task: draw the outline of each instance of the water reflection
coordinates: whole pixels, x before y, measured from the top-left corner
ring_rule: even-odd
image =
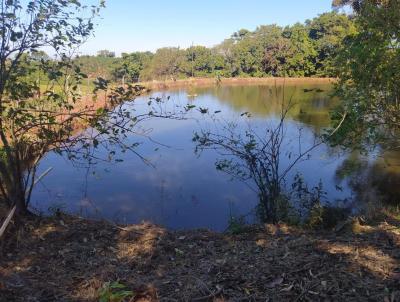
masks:
[[[336,175],[338,182],[345,181],[351,189],[354,195],[353,207],[362,210],[371,204],[398,205],[400,200],[400,151],[382,151],[380,150],[366,156],[353,151],[337,170]]]
[[[219,155],[214,152],[208,152],[199,157],[194,154],[192,139],[195,131],[209,126],[213,123],[195,110],[184,120],[168,120],[156,119],[147,121],[142,126],[146,129],[152,129],[151,138],[169,147],[161,146],[143,137],[131,136],[128,143],[143,142],[137,150],[153,163],[154,167],[143,164],[134,154],[118,152],[117,156],[125,161],[119,164],[102,163],[87,169],[76,169],[66,159],[50,153],[40,166],[41,171],[54,167],[52,174],[44,179],[34,192],[33,205],[45,212],[50,207],[60,206],[68,211],[97,218],[106,218],[128,223],[133,223],[148,220],[173,228],[211,228],[217,230],[225,230],[231,210],[235,214],[250,213],[258,201],[257,195],[244,184],[216,171],[214,164]],[[280,111],[282,98],[286,101],[293,100],[294,106],[289,114],[288,135],[297,135],[298,128],[303,128],[302,140],[305,144],[329,125],[329,111],[338,101],[330,97],[331,87],[326,85],[303,85],[282,87],[266,86],[245,86],[196,88],[156,93],[152,96],[170,96],[172,106],[183,106],[187,104],[194,104],[199,107],[209,108],[210,112],[221,111],[218,116],[224,120],[238,122],[242,113],[247,111],[253,115],[251,122],[257,125],[274,119]],[[351,182],[350,174],[343,173],[349,162],[357,162],[350,155],[324,145],[313,151],[311,160],[301,163],[293,173],[300,172],[311,186],[322,180],[330,201],[335,202],[349,198],[355,194],[356,188]],[[137,100],[137,110],[148,101],[149,95]],[[194,99],[187,95],[198,95]]]
[[[286,102],[292,99],[294,106],[290,112],[289,117],[311,126],[318,131],[322,128],[329,126],[329,111],[337,105],[338,99],[331,97],[332,87],[329,85],[303,85],[299,86],[291,85],[283,87],[283,86],[259,86],[235,86],[217,87],[213,89],[201,88],[194,90],[197,95],[207,95],[229,106],[230,109],[236,112],[249,112],[256,116],[261,117],[276,116],[280,111],[282,107],[282,99]]]

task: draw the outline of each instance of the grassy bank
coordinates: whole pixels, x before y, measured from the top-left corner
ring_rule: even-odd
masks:
[[[282,78],[275,77],[265,78],[256,78],[250,77],[248,78],[221,78],[219,81],[215,78],[193,78],[178,80],[153,81],[137,83],[149,89],[154,90],[160,90],[176,88],[194,87],[204,87],[216,85],[275,85],[279,86],[286,85],[293,85],[316,84],[326,84],[333,83],[337,80],[333,78]]]
[[[111,292],[117,294],[128,289],[126,301],[399,301],[400,269],[400,240],[399,221],[395,220],[374,226],[359,225],[355,233],[345,228],[338,232],[313,232],[281,226],[269,226],[245,229],[238,235],[223,234],[202,230],[172,232],[150,224],[131,225],[123,227],[104,222],[87,220],[59,214],[55,217],[33,220],[23,229],[14,234],[9,230],[6,238],[1,241],[0,274],[0,301],[99,301],[100,296]],[[119,282],[115,287],[106,282]]]

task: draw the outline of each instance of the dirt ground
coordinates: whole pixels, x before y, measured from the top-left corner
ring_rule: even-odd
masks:
[[[24,229],[15,234],[11,226],[6,235],[0,242],[0,301],[99,301],[99,292],[106,283],[117,281],[133,292],[125,301],[382,301],[389,302],[400,301],[400,231],[398,225],[383,223],[375,227],[360,226],[358,234],[343,231],[339,234],[334,232],[324,233],[307,232],[282,226],[269,226],[248,229],[237,235],[222,234],[201,230],[172,232],[150,224],[144,224],[121,227],[107,222],[91,221],[64,215],[56,217],[31,220]]]

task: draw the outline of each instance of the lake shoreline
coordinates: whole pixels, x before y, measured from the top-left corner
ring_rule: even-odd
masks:
[[[219,82],[216,78],[195,78],[171,80],[158,80],[139,82],[137,84],[151,90],[160,90],[191,87],[206,87],[218,85],[228,86],[243,85],[272,85],[276,86],[289,85],[316,84],[333,84],[338,80],[334,78],[314,78],[310,77],[298,78],[283,78],[279,77],[251,78],[239,77],[237,78],[221,78]]]
[[[234,299],[264,301],[267,297],[274,301],[314,300],[339,301],[383,301],[392,297],[398,298],[396,291],[400,280],[398,247],[400,243],[400,230],[387,223],[374,226],[359,225],[355,231],[350,227],[337,232],[316,232],[280,225],[270,225],[246,227],[237,235],[201,230],[171,231],[149,223],[121,226],[104,221],[95,221],[59,213],[52,217],[36,218],[26,222],[24,228],[17,232],[8,230],[0,249],[0,295],[7,301],[26,301],[31,298],[40,301],[98,301],[100,290],[109,282],[117,281],[136,294],[132,301],[230,301]]]

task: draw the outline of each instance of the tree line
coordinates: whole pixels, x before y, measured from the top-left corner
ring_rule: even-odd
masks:
[[[101,76],[114,81],[123,82],[174,79],[194,77],[335,77],[337,73],[334,67],[336,59],[346,37],[356,33],[356,27],[353,19],[347,15],[334,12],[325,13],[311,20],[284,27],[276,25],[261,25],[253,31],[242,29],[236,32],[230,37],[214,47],[194,46],[184,49],[177,47],[167,47],[158,49],[155,53],[149,52],[143,52],[123,53],[121,57],[115,57],[115,53],[105,50],[99,51],[97,56],[84,56],[77,58],[86,74],[96,76]]]

